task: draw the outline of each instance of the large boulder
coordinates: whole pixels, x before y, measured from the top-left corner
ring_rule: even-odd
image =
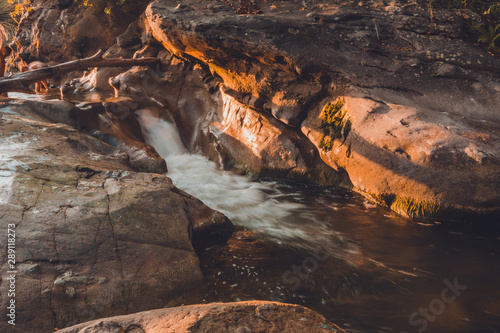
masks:
[[[30,115],[38,115],[49,121],[66,124],[90,134],[128,154],[128,161],[134,171],[158,173],[167,173],[167,164],[150,145],[144,143],[140,127],[132,112],[139,105],[129,98],[110,98],[103,101],[95,102],[84,102],[77,106],[67,101],[52,100],[48,101],[6,99],[0,105],[16,111]]]
[[[452,116],[445,112],[433,112],[425,109],[377,101],[364,97],[341,96],[334,100],[327,99],[312,111],[302,125],[302,131],[318,148],[323,159],[330,165],[337,165],[346,170],[354,187],[370,195],[402,215],[419,219],[442,220],[467,220],[479,215],[489,219],[493,217],[499,206],[497,189],[500,185],[499,167],[500,163],[500,137],[494,128],[483,125],[475,119]],[[328,105],[333,105],[341,102],[342,107],[337,113],[338,118],[342,115],[350,130],[345,141],[343,137],[332,139],[336,126],[329,126],[325,120]],[[332,146],[326,147],[325,141],[330,141]],[[329,135],[325,133],[325,125],[329,128]],[[347,129],[336,127],[339,131]]]
[[[247,302],[225,303],[215,303],[163,309],[138,313],[130,315],[113,317],[81,324],[58,331],[62,333],[99,333],[104,332],[117,333],[121,332],[154,333],[158,332],[193,333],[232,332],[240,333],[261,332],[277,333],[284,332],[311,333],[329,333],[334,332],[341,333],[346,332],[317,313],[301,306],[288,304],[258,301],[249,301]]]
[[[8,277],[7,271],[15,271],[15,296],[1,293],[0,304],[5,309],[15,299],[15,327],[2,320],[0,330],[6,332],[22,331],[43,332],[97,318],[135,312],[164,306],[185,293],[204,288],[205,284],[199,261],[192,244],[191,236],[204,245],[210,244],[211,240],[224,241],[231,233],[232,225],[225,216],[208,208],[198,200],[175,188],[169,178],[160,174],[133,172],[128,154],[93,137],[82,133],[64,124],[48,122],[29,109],[8,104],[0,106],[1,147],[0,162],[0,222],[4,230],[11,229],[15,234],[15,261],[7,261],[7,236],[0,239],[1,277]],[[1,290],[9,290],[10,280],[2,279]]]

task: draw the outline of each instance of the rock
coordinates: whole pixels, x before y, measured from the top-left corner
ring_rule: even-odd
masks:
[[[65,9],[69,7],[73,4],[74,0],[58,0],[59,4],[59,8],[61,9]]]
[[[330,165],[337,165],[345,169],[355,187],[372,195],[377,199],[402,215],[418,219],[435,219],[444,220],[457,217],[453,211],[462,211],[462,218],[473,212],[481,215],[495,209],[497,199],[495,189],[500,186],[498,175],[500,137],[484,128],[478,128],[474,121],[406,106],[385,103],[368,98],[341,96],[336,101],[343,100],[342,112],[346,112],[345,116],[352,124],[351,131],[343,145],[341,139],[335,140],[331,150],[322,149],[320,143],[324,133],[322,126],[322,108],[316,108],[303,124],[302,130],[318,148],[324,161]],[[450,188],[468,189],[452,192]],[[329,101],[324,99],[323,105]]]
[[[74,298],[76,294],[75,288],[71,287],[69,287],[65,289],[65,291],[66,295],[70,298]]]
[[[469,220],[474,214],[493,219],[500,213],[500,196],[493,188],[500,186],[496,169],[500,154],[497,145],[500,117],[497,111],[500,101],[500,76],[500,60],[462,39],[462,20],[450,11],[435,10],[431,24],[429,16],[415,7],[404,7],[398,2],[389,6],[341,5],[329,4],[313,7],[319,21],[311,21],[312,15],[300,10],[299,4],[276,2],[273,11],[263,8],[263,15],[214,15],[204,10],[194,1],[183,2],[196,10],[175,13],[176,0],[156,0],[145,11],[154,37],[171,53],[186,60],[194,59],[210,69],[213,76],[221,78],[224,92],[216,103],[225,105],[226,115],[248,114],[255,113],[255,119],[265,119],[269,114],[281,122],[301,130],[319,148],[322,135],[321,122],[318,117],[326,102],[343,96],[350,105],[347,117],[353,117],[352,127],[345,142],[336,142],[331,151],[314,150],[327,164],[351,180],[343,182],[387,205],[402,215],[423,220]],[[260,163],[292,168],[301,165],[301,158],[294,160],[294,147],[286,144],[293,130],[288,132],[285,139],[270,145],[287,152],[283,155],[261,147],[266,146],[270,131],[247,131],[258,123],[243,115],[226,119],[222,116],[212,133],[218,142],[226,141],[227,151],[254,168]],[[230,94],[232,101],[234,113],[227,107]],[[223,132],[231,133],[226,139]]]
[[[333,183],[339,183],[343,180],[340,175],[330,172],[327,168],[323,168],[316,151],[309,142],[298,135],[292,130],[272,117],[257,112],[252,108],[244,105],[227,93],[220,91],[223,103],[223,109],[220,122],[214,122],[211,126],[211,131],[219,144],[226,148],[237,163],[248,168],[247,172],[262,176],[287,177],[305,181],[313,179],[320,180],[325,184],[329,181]]]
[[[95,14],[89,14],[82,17],[71,25],[68,30],[68,36],[71,41],[76,44],[86,44],[101,37],[104,32],[104,28],[103,23]]]
[[[129,155],[91,136],[82,133],[64,124],[48,122],[26,107],[3,105],[0,109],[2,114],[0,144],[2,148],[0,163],[0,214],[3,225],[14,224],[16,235],[16,305],[17,313],[16,329],[33,332],[43,332],[97,318],[162,307],[182,294],[204,287],[203,273],[190,239],[191,230],[196,229],[198,239],[203,238],[202,233],[217,235],[212,241],[205,239],[206,243],[221,241],[231,233],[232,225],[228,219],[176,189],[168,178],[159,174],[134,172],[129,161]],[[3,259],[0,271],[3,277],[11,268],[6,260],[6,237],[0,241],[0,255]],[[0,331],[10,331],[12,327],[3,320],[0,324]],[[2,293],[1,306],[6,306],[10,299]],[[3,279],[0,288],[7,288],[8,280]]]
[[[13,100],[5,103],[4,102],[4,106],[7,103],[12,106],[16,107],[25,108],[29,109],[30,111],[39,115],[52,122],[59,123],[63,123],[72,126],[76,126],[78,121],[78,117],[79,109],[73,104],[69,102],[65,101],[48,101],[26,100],[21,100],[17,101]]]
[[[229,238],[234,229],[232,224],[225,215],[217,211],[211,209],[198,199],[181,190],[177,189],[177,193],[183,196],[191,228],[191,241],[195,249],[201,250],[208,246],[223,242]]]
[[[134,96],[134,100],[155,110],[157,116],[165,118],[176,124],[185,144],[190,151],[204,153],[224,168],[236,168],[254,176],[282,177],[309,182],[314,182],[323,184],[344,183],[349,186],[341,174],[326,166],[321,160],[315,148],[304,136],[268,115],[259,113],[250,105],[256,101],[240,102],[241,95],[233,96],[234,91],[220,86],[220,79],[212,75],[207,68],[196,66],[192,67],[187,63],[165,55],[166,62],[161,67],[161,71],[157,71],[134,68],[110,80],[117,95]],[[285,116],[284,97],[278,102],[282,106],[275,108]],[[288,99],[293,94],[298,88],[286,95]],[[163,110],[158,107],[158,103],[164,106]],[[310,94],[318,94],[317,90]]]
[[[50,121],[67,124],[82,130],[128,154],[130,165],[134,171],[160,173],[167,173],[167,164],[150,145],[144,143],[139,124],[132,113],[139,105],[129,98],[110,98],[102,102],[92,102],[82,103],[77,107],[68,101],[58,101],[10,100],[4,100],[0,106],[8,106],[22,113],[28,112],[37,114]]]
[[[17,266],[19,270],[24,272],[27,274],[40,274],[41,272],[41,268],[39,264],[22,263],[24,264],[20,264]]]
[[[142,33],[141,29],[137,21],[133,21],[128,27],[125,31],[124,33],[117,37],[117,45],[122,48],[126,48],[132,46],[137,45],[142,43],[141,39]]]
[[[62,86],[69,86],[73,88],[70,92],[75,93],[93,91],[97,90],[101,92],[113,92],[113,87],[109,83],[109,79],[117,75],[124,70],[120,68],[116,68],[110,67],[108,68],[95,68],[89,72],[85,72],[80,78],[76,79],[72,79],[69,81],[64,83]],[[65,91],[62,96],[67,95],[69,91]]]
[[[92,2],[92,6],[87,6],[82,3],[73,3],[73,1],[37,0],[32,3],[32,11],[22,17],[17,33],[12,44],[16,54],[25,54],[29,56],[28,62],[38,60],[45,62],[63,62],[95,54],[100,49],[107,49],[115,43],[117,36],[123,33],[129,24],[137,18],[137,13],[141,13],[147,4],[145,1],[135,1],[113,7],[111,11],[104,12],[109,2],[98,0]]]
[[[160,331],[181,333],[186,332],[198,333],[219,332],[301,332],[319,333],[336,332],[341,333],[346,332],[317,313],[301,306],[281,303],[254,301],[249,302],[217,303],[177,307],[144,312],[124,316],[120,316],[98,320],[63,329],[58,331],[62,333],[75,333],[84,332],[88,333],[101,332],[134,332],[151,333]]]
[[[90,133],[95,137],[127,153],[130,158],[130,163],[135,171],[146,172],[150,172],[162,174],[167,172],[167,167],[166,163],[151,146],[145,143],[138,123],[133,113],[138,106],[138,104],[129,98],[110,98],[102,102],[92,103],[81,103],[79,106],[81,111],[78,115],[78,128],[86,131]]]

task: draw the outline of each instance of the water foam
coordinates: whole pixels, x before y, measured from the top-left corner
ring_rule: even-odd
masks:
[[[280,185],[273,182],[258,182],[230,172],[219,170],[214,163],[202,156],[189,154],[182,142],[175,125],[156,117],[149,110],[141,110],[136,113],[146,142],[154,147],[161,156],[166,160],[169,170],[168,175],[177,187],[198,198],[210,207],[222,212],[231,219],[233,223],[267,235],[274,240],[284,245],[312,250],[318,249],[347,259],[347,254],[357,252],[357,247],[337,233],[315,219],[308,207],[294,199],[300,194],[289,195],[280,190]]]

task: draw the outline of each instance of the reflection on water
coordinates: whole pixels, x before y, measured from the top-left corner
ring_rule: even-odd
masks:
[[[145,140],[154,146],[167,161],[171,178],[176,186],[201,199],[208,205],[223,212],[241,227],[224,246],[214,246],[199,253],[210,289],[199,302],[249,300],[253,299],[285,301],[304,305],[316,310],[350,332],[500,332],[500,292],[499,285],[500,269],[498,232],[481,233],[473,228],[452,230],[446,226],[411,223],[349,191],[266,182],[253,182],[244,177],[220,171],[204,157],[187,154],[174,126],[156,118],[145,110],[138,113]]]

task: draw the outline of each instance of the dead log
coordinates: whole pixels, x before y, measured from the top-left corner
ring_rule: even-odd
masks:
[[[160,63],[160,58],[148,58],[132,59],[112,58],[108,59],[103,57],[104,52],[101,50],[92,56],[87,58],[75,60],[53,66],[49,66],[39,69],[19,74],[9,77],[4,77],[0,78],[0,93],[12,91],[26,91],[28,84],[59,76],[63,74],[78,70],[85,70],[96,67],[127,67],[153,65]]]

